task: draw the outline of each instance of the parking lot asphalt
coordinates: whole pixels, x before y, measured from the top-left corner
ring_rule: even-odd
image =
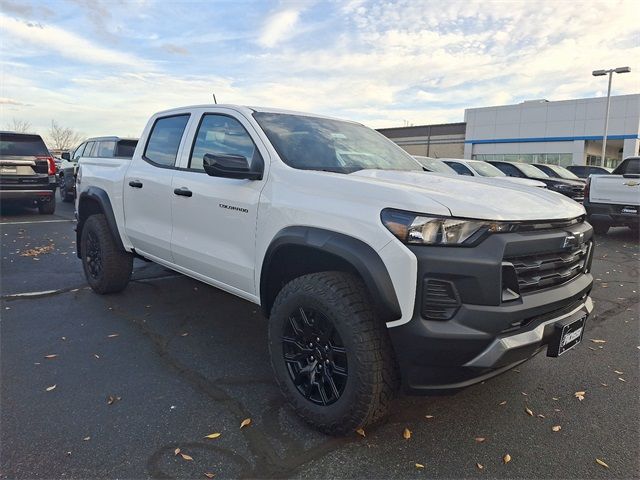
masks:
[[[596,315],[589,319],[583,344],[556,360],[542,355],[503,375],[450,396],[400,397],[388,422],[360,434],[336,439],[319,434],[302,423],[284,402],[272,378],[266,343],[266,321],[255,305],[155,265],[136,260],[133,280],[122,294],[98,296],[87,287],[75,251],[72,205],[59,203],[55,216],[43,216],[32,210],[5,209],[0,218],[2,253],[0,343],[0,478],[206,478],[209,473],[217,477],[268,478],[434,478],[636,478],[640,477],[639,370],[638,240],[627,229],[617,228],[598,238],[593,269],[597,281],[593,291]],[[222,434],[214,439],[204,438],[213,432]],[[243,419],[251,419],[250,425],[240,428]]]

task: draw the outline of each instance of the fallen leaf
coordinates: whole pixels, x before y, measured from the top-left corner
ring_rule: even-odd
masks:
[[[54,385],[47,387],[46,390],[47,392],[51,391],[55,389],[57,385],[55,383]]]
[[[181,449],[180,448],[176,448],[174,451],[174,455],[178,455],[181,451]]]
[[[537,417],[545,419],[543,418],[547,418],[542,414],[538,414]]]
[[[122,397],[118,396],[109,395],[109,396],[107,399],[107,404],[110,405],[120,400],[122,399],[120,398]]]
[[[480,470],[481,470],[485,467],[482,464],[478,463],[476,463],[476,467]]]
[[[485,442],[486,439],[483,437],[476,437],[475,440],[476,442],[481,443]]]
[[[180,453],[180,456],[186,461],[192,461],[193,459],[192,457],[186,454],[182,453]]]
[[[243,420],[240,425],[240,428],[242,428],[246,426],[250,425],[251,421],[251,419],[249,418],[247,418]]]
[[[366,436],[364,429],[360,428],[359,427],[356,431],[356,433],[357,433],[363,437],[367,437]]]
[[[619,375],[623,375],[624,373],[622,371],[614,370],[614,374],[615,373]]]
[[[407,440],[411,438],[411,434],[412,432],[407,428],[405,428],[403,432],[403,438]]]
[[[591,342],[598,344],[602,344],[606,343],[606,341],[601,339],[591,339]]]
[[[557,432],[561,430],[561,426],[559,425],[555,425],[557,426],[553,426],[552,429],[553,432]]]
[[[100,358],[98,354],[94,354],[94,356],[97,360],[98,359]]]
[[[506,405],[507,403],[507,401],[503,401],[498,404],[501,406]]]
[[[108,337],[109,338],[114,338],[119,336],[119,334],[117,333],[113,334],[109,334]]]
[[[557,401],[560,399],[556,397],[552,397],[552,400]]]
[[[66,337],[64,336],[60,338],[64,341],[66,341]]]
[[[419,469],[424,469],[425,467],[424,465],[419,463],[415,463],[415,467]]]
[[[584,391],[578,391],[574,393],[574,396],[580,401],[584,400],[586,392]]]
[[[606,468],[610,468],[603,460],[596,458],[596,462],[600,465]]]
[[[435,417],[432,415],[425,415],[425,418],[428,419],[432,419]]]
[[[204,438],[213,439],[217,438],[221,436],[221,433],[212,433],[210,434],[205,436]]]
[[[626,380],[624,378],[620,377],[618,377],[618,381],[619,380],[626,383]]]
[[[523,396],[527,396],[529,395],[525,392],[521,392],[521,393]]]
[[[532,411],[532,410],[527,407],[525,407],[525,410],[526,412],[529,416],[533,416],[534,415]]]
[[[89,441],[91,437],[89,436],[85,437],[84,436],[83,441]]]
[[[215,477],[215,474],[213,473],[205,472],[204,474],[207,478],[211,478],[210,479]]]
[[[187,332],[185,332],[180,335],[183,337],[185,337],[189,335],[189,333]]]
[[[608,384],[602,383],[601,382],[601,386],[606,387],[608,387]]]
[[[503,463],[506,464],[510,462],[511,461],[511,457],[508,453],[504,455],[503,459]]]
[[[55,354],[48,354],[50,355],[45,355],[44,358],[48,359],[52,359],[57,357],[59,355]],[[621,371],[620,374],[622,374]]]

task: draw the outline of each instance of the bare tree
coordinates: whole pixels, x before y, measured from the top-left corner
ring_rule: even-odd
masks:
[[[69,150],[78,144],[83,138],[82,134],[68,127],[63,127],[53,120],[51,122],[51,127],[49,131],[49,140],[51,148],[55,150],[64,151]]]
[[[20,133],[31,133],[33,130],[30,121],[13,118],[11,122],[7,122],[6,129],[9,131]]]

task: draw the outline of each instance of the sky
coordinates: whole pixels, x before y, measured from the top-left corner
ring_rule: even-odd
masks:
[[[266,106],[313,112],[359,121],[374,128],[464,121],[464,108],[509,104],[534,99],[558,100],[606,95],[606,77],[591,77],[591,70],[629,65],[633,73],[614,76],[612,95],[640,93],[640,9],[637,1],[443,1],[400,0],[266,1],[68,0],[0,0],[0,129],[14,119],[28,121],[36,132],[46,134],[52,119],[87,136],[104,135],[139,136],[150,114],[167,108],[212,102],[212,92],[220,103]]]

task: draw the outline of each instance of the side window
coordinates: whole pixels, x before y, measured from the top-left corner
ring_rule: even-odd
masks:
[[[202,119],[196,135],[189,163],[189,168],[196,170],[203,170],[203,158],[205,154],[228,154],[241,155],[251,162],[254,158],[254,154],[259,154],[250,136],[243,126],[234,118],[227,116],[215,114],[205,114]]]
[[[77,162],[82,155],[84,150],[87,145],[86,143],[83,143],[75,150],[71,159],[71,161],[76,162]]]
[[[98,143],[97,154],[93,155],[99,157],[114,157],[115,141],[102,141]]]
[[[460,175],[473,176],[473,173],[465,166],[464,165],[457,162],[445,162]]]
[[[85,157],[90,157],[94,156],[95,152],[95,147],[97,142],[88,142],[84,152],[83,155]]]
[[[152,128],[145,150],[143,157],[147,160],[160,166],[174,166],[176,161],[177,154],[182,137],[189,118],[189,114],[161,118],[157,119]]]
[[[512,177],[521,177],[520,171],[519,171],[517,167],[508,163],[500,163],[496,164],[493,164],[507,175],[507,176]]]

